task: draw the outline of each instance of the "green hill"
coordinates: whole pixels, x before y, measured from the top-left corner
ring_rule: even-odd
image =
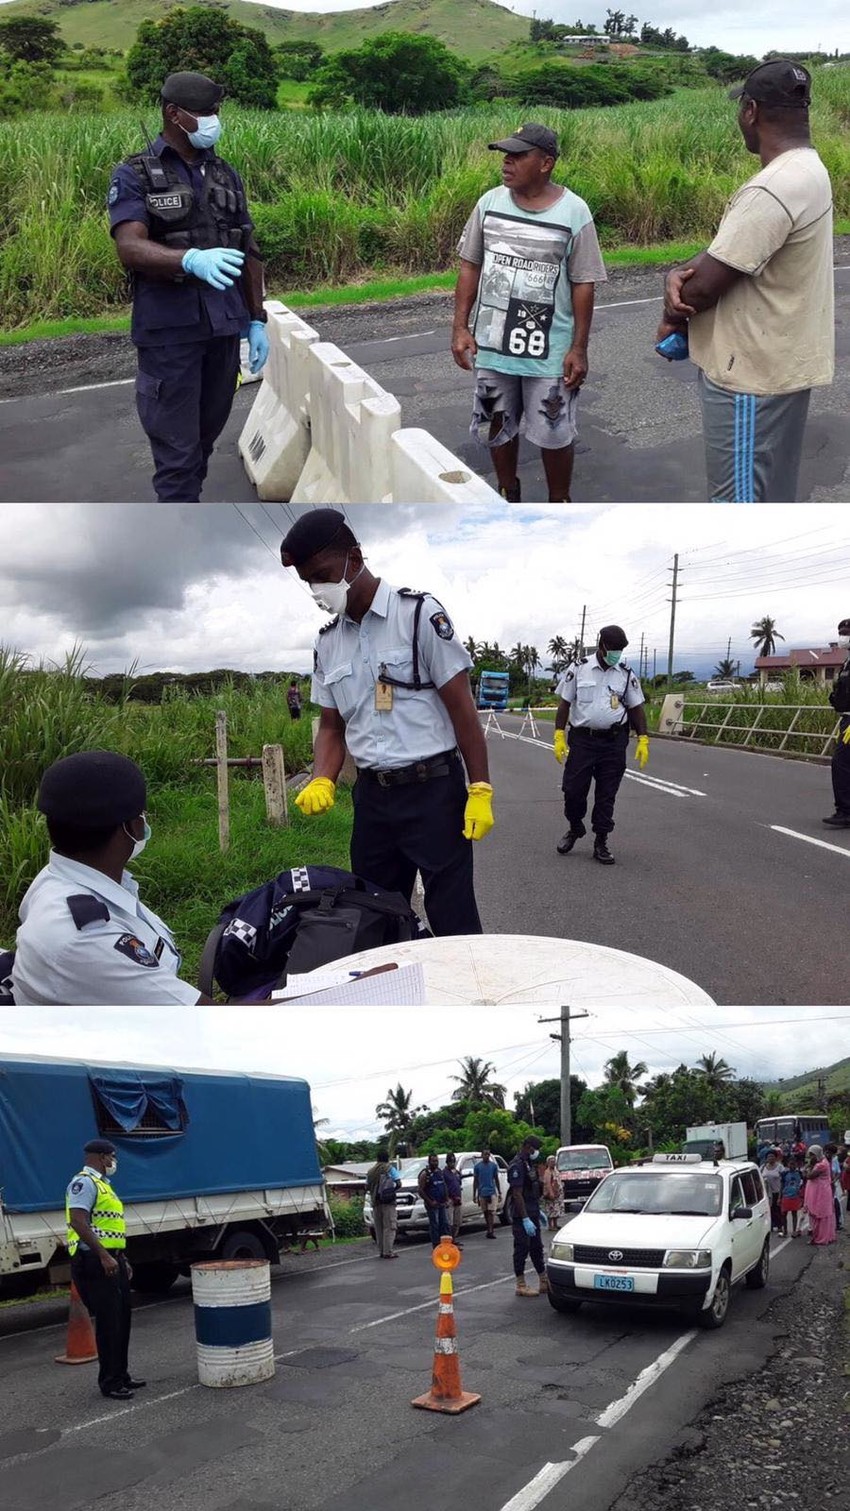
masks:
[[[850,1094],[850,1056],[828,1066],[806,1071],[796,1077],[786,1078],[781,1082],[764,1083],[765,1092],[777,1092],[789,1101],[789,1110],[814,1110],[818,1107],[817,1092],[819,1077],[825,1077],[827,1096]]]
[[[294,40],[315,40],[329,52],[358,46],[371,37],[391,29],[431,35],[472,62],[528,39],[529,18],[516,15],[491,0],[398,0],[372,8],[340,13],[305,14],[282,10],[244,0],[184,0],[184,4],[212,4],[242,24],[262,30],[273,45]],[[177,0],[16,0],[0,8],[3,19],[18,15],[36,15],[57,20],[66,43],[125,50],[133,43],[140,22],[163,17],[173,8]]]

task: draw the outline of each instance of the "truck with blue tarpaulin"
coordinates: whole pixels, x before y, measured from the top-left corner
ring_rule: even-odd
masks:
[[[82,1147],[91,1138],[109,1138],[118,1150],[115,1189],[125,1208],[128,1253],[137,1290],[163,1293],[193,1262],[208,1259],[264,1258],[277,1263],[282,1250],[301,1235],[323,1233],[332,1227],[315,1141],[310,1088],[304,1080],[269,1075],[169,1069],[139,1065],[101,1065],[36,1057],[0,1056],[0,1292],[42,1283],[60,1283],[67,1278],[65,1187],[86,1162]]]
[[[479,676],[477,695],[477,708],[482,709],[491,709],[502,711],[507,710],[509,691],[509,673],[505,671],[482,670]]]

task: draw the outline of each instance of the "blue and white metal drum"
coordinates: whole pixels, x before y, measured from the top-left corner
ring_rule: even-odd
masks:
[[[275,1372],[271,1331],[270,1266],[266,1260],[234,1260],[198,1263],[191,1266],[199,1383],[212,1387],[228,1387],[257,1383],[271,1378]]]

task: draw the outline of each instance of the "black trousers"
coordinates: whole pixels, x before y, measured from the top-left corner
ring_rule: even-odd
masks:
[[[410,901],[417,870],[422,874],[425,910],[431,931],[438,936],[483,933],[474,893],[472,842],[462,837],[467,792],[462,761],[456,756],[448,758],[450,773],[423,781],[384,787],[371,777],[360,774],[353,789],[354,820],[350,848],[351,870],[368,881],[399,892]]]
[[[850,716],[844,715],[841,719],[837,743],[832,758],[831,769],[835,808],[837,812],[850,816],[850,745],[844,745],[842,738],[844,731],[850,724]]]
[[[216,336],[176,345],[139,347],[136,386],[137,411],[151,446],[155,468],[153,482],[158,501],[198,502],[214,444],[227,422],[235,395],[240,359],[240,336]]]
[[[115,1251],[112,1256],[118,1261],[118,1272],[110,1276],[106,1274],[98,1256],[92,1252],[78,1250],[71,1262],[72,1278],[84,1304],[94,1320],[99,1367],[98,1384],[102,1392],[123,1388],[129,1378],[128,1354],[131,1325],[130,1288],[126,1262],[123,1252]]]
[[[579,729],[570,729],[568,733],[569,754],[564,767],[562,782],[565,815],[570,828],[582,834],[587,833],[583,821],[586,813],[591,782],[595,782],[594,803],[591,816],[591,828],[596,835],[605,836],[615,828],[613,816],[615,799],[625,771],[628,742],[628,725],[609,738],[594,737]]]
[[[515,1277],[519,1278],[524,1274],[526,1259],[530,1256],[534,1268],[540,1276],[545,1273],[545,1260],[538,1218],[532,1217],[535,1224],[535,1234],[531,1238],[526,1232],[521,1221],[512,1222],[513,1242],[513,1260]]]

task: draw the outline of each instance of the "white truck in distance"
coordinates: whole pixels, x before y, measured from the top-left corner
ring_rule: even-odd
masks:
[[[706,1160],[712,1157],[716,1142],[723,1143],[725,1159],[747,1159],[747,1128],[744,1122],[717,1123],[686,1128],[686,1138],[681,1152],[699,1154]]]

